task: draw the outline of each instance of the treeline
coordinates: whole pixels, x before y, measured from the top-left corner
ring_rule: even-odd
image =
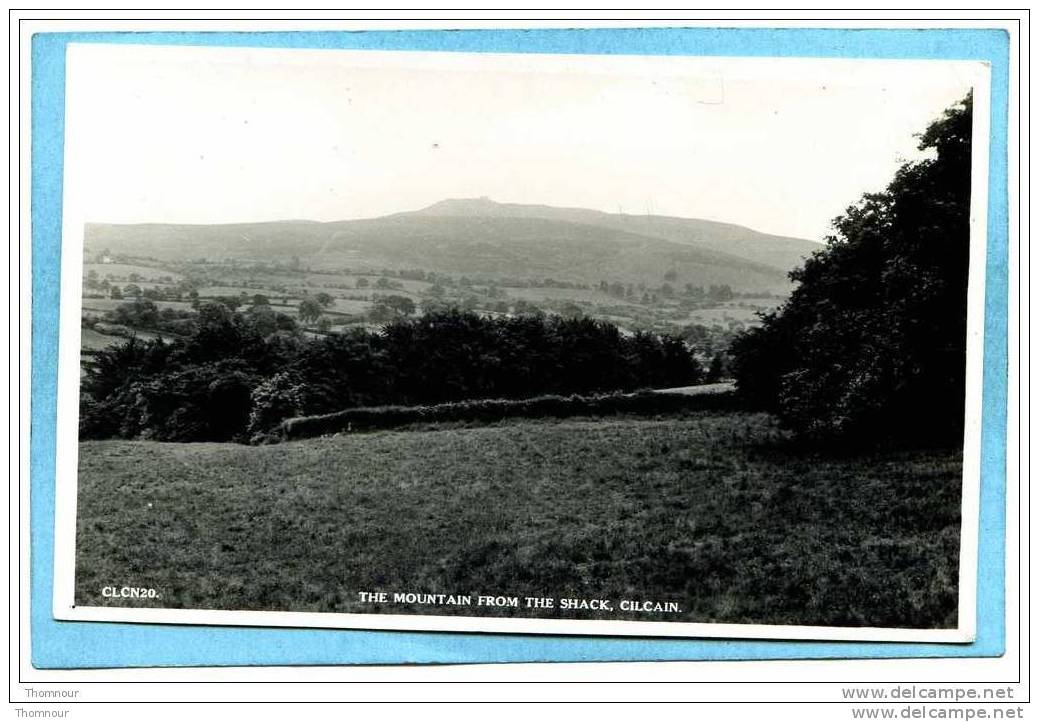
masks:
[[[474,399],[519,399],[545,395],[587,395],[694,384],[704,376],[688,347],[680,339],[643,332],[625,336],[614,324],[583,318],[528,316],[492,318],[454,310],[395,320],[376,332],[357,329],[313,339],[298,334],[258,328],[248,314],[235,313],[220,303],[201,304],[192,335],[171,342],[134,340],[97,352],[86,366],[81,385],[81,438],[146,438],[170,441],[245,441],[261,437],[285,418],[329,413],[357,407],[426,405]]]

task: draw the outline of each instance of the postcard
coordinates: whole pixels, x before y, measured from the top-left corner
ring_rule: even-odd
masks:
[[[261,49],[70,44],[67,57],[53,616],[60,620],[527,633],[968,643],[975,636],[989,67],[981,62]]]

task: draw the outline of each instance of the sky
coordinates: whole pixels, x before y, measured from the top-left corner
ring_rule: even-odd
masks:
[[[73,45],[68,56],[65,183],[67,207],[89,222],[213,223],[297,219],[325,221],[372,217],[421,208],[446,198],[489,197],[495,201],[579,207],[633,214],[649,213],[725,221],[771,233],[822,240],[832,220],[864,192],[883,189],[901,162],[919,157],[915,136],[945,108],[964,96],[981,71],[977,64],[937,62],[510,55]]]

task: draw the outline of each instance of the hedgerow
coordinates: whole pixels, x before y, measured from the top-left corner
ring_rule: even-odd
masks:
[[[687,410],[721,410],[735,407],[733,394],[728,392],[692,396],[674,393],[662,393],[645,391],[631,394],[615,394],[591,396],[572,395],[568,396],[548,395],[522,400],[488,399],[417,406],[386,406],[346,409],[335,413],[286,419],[264,440],[273,441],[299,439],[344,432],[356,432],[395,428],[415,424],[453,422],[492,422],[512,418],[564,418],[578,416],[606,416],[620,414],[637,414],[670,413]]]

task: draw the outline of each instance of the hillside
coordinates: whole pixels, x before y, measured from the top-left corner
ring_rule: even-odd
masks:
[[[479,277],[554,278],[593,283],[606,279],[631,283],[658,282],[670,270],[684,283],[696,285],[727,284],[738,290],[788,291],[787,272],[818,245],[809,241],[768,235],[737,226],[706,221],[655,216],[631,216],[587,210],[498,203],[481,199],[443,201],[422,210],[369,219],[333,222],[293,221],[208,225],[139,224],[135,225],[88,224],[84,232],[87,252],[106,250],[122,255],[151,257],[171,261],[187,261],[200,258],[283,262],[297,257],[306,268],[414,268]]]
[[[504,203],[499,203],[486,199],[449,199],[413,213],[419,215],[489,217],[536,218],[596,226],[674,242],[716,252],[783,270],[793,269],[806,255],[821,247],[818,243],[805,239],[765,234],[739,225],[699,219],[654,215],[636,215],[605,212],[587,209]]]

